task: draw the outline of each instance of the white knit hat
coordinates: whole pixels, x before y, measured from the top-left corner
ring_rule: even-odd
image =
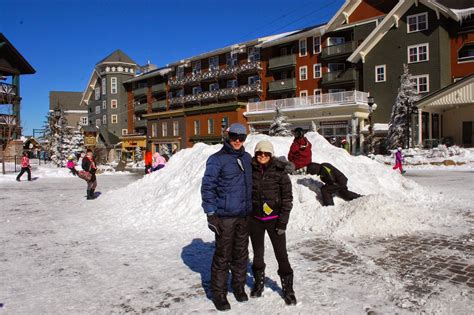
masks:
[[[264,152],[271,153],[273,157],[274,153],[274,151],[272,143],[268,141],[264,140],[263,140],[259,142],[258,142],[255,148],[255,153],[258,152]]]

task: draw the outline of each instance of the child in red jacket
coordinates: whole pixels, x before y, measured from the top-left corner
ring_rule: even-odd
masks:
[[[304,135],[303,128],[298,127],[293,132],[295,137],[288,154],[288,160],[294,164],[296,174],[305,174],[307,167],[312,161],[312,145],[309,141]]]

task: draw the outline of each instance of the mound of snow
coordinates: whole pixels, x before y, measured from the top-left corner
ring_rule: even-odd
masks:
[[[328,234],[341,237],[399,235],[407,232],[426,229],[433,217],[432,211],[420,205],[436,198],[414,182],[403,177],[389,167],[363,156],[353,157],[344,150],[333,146],[317,133],[308,133],[307,137],[313,145],[313,162],[330,162],[343,172],[348,178],[349,189],[367,196],[350,202],[335,197],[335,207],[322,207],[320,200],[320,188],[322,184],[317,176],[292,176],[294,204],[290,220],[289,229]],[[207,158],[220,149],[221,145],[209,145],[198,143],[193,148],[182,150],[172,157],[165,168],[144,177],[128,186],[104,195],[101,202],[120,204],[120,209],[108,207],[109,211],[106,216],[117,221],[124,226],[142,228],[162,228],[194,230],[199,231],[206,227],[205,218],[201,205],[200,188]],[[293,138],[283,137],[270,137],[266,135],[250,135],[245,144],[246,150],[253,155],[254,146],[261,140],[266,139],[273,143],[276,155],[286,157]]]

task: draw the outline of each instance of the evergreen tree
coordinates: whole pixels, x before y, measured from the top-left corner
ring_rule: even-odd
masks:
[[[291,137],[292,133],[290,129],[290,125],[287,121],[287,117],[282,114],[280,108],[277,104],[275,107],[275,116],[271,125],[270,124],[269,135],[272,136],[286,136]]]
[[[417,98],[416,85],[412,79],[406,64],[403,65],[404,71],[400,79],[400,86],[398,90],[398,94],[394,105],[392,108],[391,118],[389,124],[389,128],[386,143],[387,149],[394,149],[398,147],[403,147],[405,148],[409,146],[409,133],[411,113],[415,111],[414,104]]]
[[[135,162],[138,162],[143,160],[143,156],[141,147],[137,146],[135,150]]]

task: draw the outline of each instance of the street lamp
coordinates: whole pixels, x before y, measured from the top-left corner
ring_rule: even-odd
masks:
[[[367,103],[369,107],[369,113],[368,117],[369,121],[369,126],[368,145],[368,152],[369,154],[373,154],[373,130],[372,113],[375,108],[373,107],[374,103],[374,97],[372,96],[368,96],[367,101]]]
[[[221,120],[221,130],[222,142],[224,142],[225,138],[225,130],[227,127],[227,121],[224,116]]]

